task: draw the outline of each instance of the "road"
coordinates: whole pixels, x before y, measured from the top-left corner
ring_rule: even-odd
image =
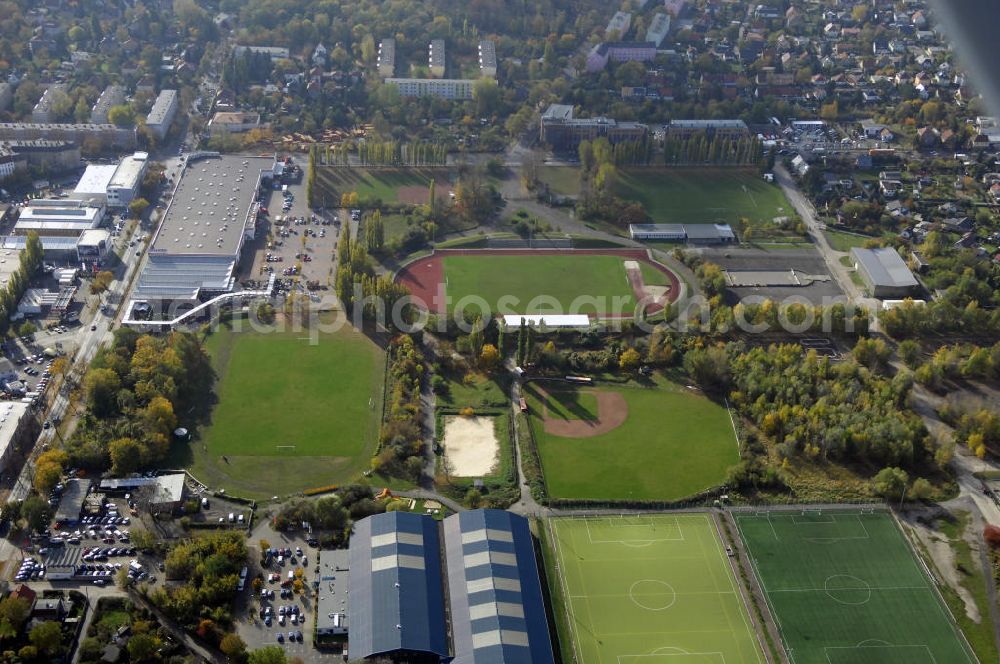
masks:
[[[880,306],[878,300],[867,297],[861,288],[853,282],[848,268],[839,261],[846,254],[836,251],[831,247],[823,230],[824,225],[817,219],[815,209],[784,166],[778,162],[774,170],[777,182],[792,205],[805,224],[809,235],[823,258],[829,272],[837,282],[843,292],[849,297],[851,301],[866,307],[876,315]]]
[[[8,500],[23,500],[31,491],[34,472],[34,459],[58,436],[70,436],[75,425],[75,418],[66,416],[70,403],[71,385],[80,381],[85,371],[101,346],[110,343],[113,337],[112,324],[123,311],[119,310],[115,318],[96,313],[91,325],[82,325],[77,332],[75,342],[76,348],[70,368],[49,410],[41,417],[48,420],[58,418],[65,421],[62,427],[52,427],[41,432],[32,452],[24,464],[10,492]],[[126,243],[122,258],[123,267],[109,288],[105,301],[118,305],[123,302],[140,260]],[[16,546],[5,538],[0,541],[0,561],[20,556]],[[141,232],[137,224],[133,234]]]

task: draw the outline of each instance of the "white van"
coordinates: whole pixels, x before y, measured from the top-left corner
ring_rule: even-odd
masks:
[[[235,517],[234,513],[229,513],[228,518],[229,522],[231,523],[235,522]]]

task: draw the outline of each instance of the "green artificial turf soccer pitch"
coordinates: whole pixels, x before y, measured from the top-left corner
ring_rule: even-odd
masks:
[[[779,624],[784,641],[796,664],[892,664],[971,663],[975,660],[966,652],[949,614],[890,513],[884,511],[824,510],[772,513],[740,513],[733,515],[754,563],[756,573]]]
[[[450,255],[443,258],[446,292],[451,298],[451,309],[465,296],[477,296],[483,298],[492,310],[501,313],[559,313],[602,314],[617,313],[633,316],[635,299],[624,268],[624,258],[620,256],[582,255],[515,255],[511,256],[491,255]],[[578,296],[601,297],[597,306],[582,301],[579,310],[570,312],[570,307]],[[517,303],[508,303],[506,312],[497,308],[505,296],[517,297]],[[546,296],[546,301],[538,300],[534,305],[528,306],[536,296]],[[620,298],[621,306],[614,306],[614,298]],[[558,306],[561,311],[552,311],[552,305]]]
[[[346,480],[367,467],[377,434],[382,382],[382,351],[364,335],[347,325],[335,333],[319,333],[316,345],[309,343],[310,331],[264,332],[218,330],[206,342],[217,374],[217,401],[210,424],[191,446],[195,473],[207,476],[202,480],[232,486],[245,494],[262,495],[326,485]]]
[[[628,406],[628,418],[622,425],[608,432],[587,438],[565,438],[544,432],[544,397],[535,384],[527,384],[523,390],[531,415],[531,422],[541,461],[547,491],[552,497],[603,500],[679,500],[720,484],[725,480],[727,469],[739,461],[738,448],[729,415],[724,407],[701,394],[661,379],[657,388],[627,387],[601,387],[595,389],[620,391]],[[546,406],[551,416],[558,415],[559,408],[550,403]]]
[[[558,621],[562,659],[580,664],[688,664],[756,664],[764,662],[742,595],[718,536],[711,514],[694,514],[550,519],[547,532],[546,567]]]
[[[737,170],[717,169],[699,170],[625,171],[621,174],[617,189],[617,194],[626,200],[640,202],[655,223],[701,224],[706,223],[727,223],[735,226],[740,217],[747,217],[754,223],[770,222],[776,217],[796,215],[778,185],[765,183],[759,175]]]

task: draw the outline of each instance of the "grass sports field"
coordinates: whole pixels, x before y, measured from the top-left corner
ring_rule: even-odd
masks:
[[[617,256],[593,256],[551,255],[529,256],[476,256],[454,255],[443,258],[446,291],[454,303],[466,296],[475,295],[483,298],[494,308],[503,296],[517,297],[524,310],[517,308],[518,312],[527,314],[550,311],[550,299],[535,306],[525,306],[535,297],[542,294],[555,299],[565,314],[577,296],[584,295],[604,298],[610,306],[614,298],[621,298],[621,311],[630,315],[635,307],[636,301],[626,275],[622,258]],[[595,306],[581,308],[579,313],[595,313]]]
[[[378,199],[384,203],[397,203],[424,204],[428,202],[429,193],[428,186],[431,180],[436,180],[436,198],[446,201],[449,197],[450,185],[450,173],[446,169],[396,168],[375,169],[336,167],[321,167],[317,173],[318,201],[335,201],[337,206],[343,193],[357,192],[361,201]]]
[[[558,623],[563,661],[581,664],[755,664],[764,662],[742,595],[710,514],[686,514],[550,519],[548,531],[547,568]]]
[[[656,388],[628,387],[598,387],[575,390],[553,383],[527,383],[523,392],[529,407],[531,424],[542,465],[547,491],[552,497],[603,500],[678,500],[723,483],[728,468],[739,461],[738,447],[729,414],[723,406],[683,386],[658,378]]]
[[[310,345],[308,331],[264,333],[247,331],[235,332],[222,328],[206,341],[218,376],[217,391],[218,401],[212,413],[212,422],[190,446],[192,472],[209,485],[230,488],[235,494],[252,497],[268,496],[346,481],[367,468],[377,435],[383,371],[382,351],[363,335],[346,324],[338,333],[319,333],[318,343]]]
[[[748,217],[753,225],[768,222],[779,216],[796,216],[778,185],[766,183],[758,174],[729,169],[707,170],[621,171],[617,194],[623,198],[640,202],[655,223],[726,223],[734,225],[740,217]]]
[[[754,563],[754,567],[795,664],[898,664],[969,663],[976,661],[966,652],[950,616],[889,512],[825,510],[788,513],[733,514]]]

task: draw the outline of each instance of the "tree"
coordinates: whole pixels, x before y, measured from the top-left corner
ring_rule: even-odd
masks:
[[[48,495],[60,480],[62,474],[62,470],[61,466],[50,463],[36,465],[34,484],[35,489],[42,495]]]
[[[482,494],[477,488],[470,488],[467,492],[464,499],[465,505],[470,509],[478,509],[482,504]]]
[[[249,653],[247,664],[288,664],[285,652],[281,647],[271,645],[255,650]]]
[[[9,596],[0,601],[0,621],[7,623],[19,631],[30,615],[31,607],[27,600],[17,597],[11,597]]]
[[[61,649],[62,641],[62,636],[60,623],[53,621],[45,621],[32,628],[29,634],[29,640],[33,646],[37,648],[40,653],[48,655],[55,655]]]
[[[723,390],[729,382],[730,375],[729,360],[725,348],[720,346],[715,346],[704,349],[692,349],[685,354],[683,362],[685,370],[697,384],[707,391],[718,390]]]
[[[226,635],[221,639],[219,647],[222,653],[228,657],[230,662],[242,662],[246,654],[246,644],[238,634],[231,633]]]
[[[160,645],[159,639],[148,633],[139,633],[134,635],[128,640],[127,648],[131,662],[143,662],[152,659]]]
[[[36,532],[40,532],[47,527],[51,514],[51,510],[47,501],[38,496],[32,495],[25,499],[22,504],[21,513],[29,529]]]
[[[906,489],[908,483],[909,477],[907,472],[897,467],[885,467],[874,477],[874,486],[876,493],[888,499],[897,500],[901,499]]]
[[[111,107],[108,112],[108,122],[119,127],[130,127],[135,125],[135,114],[131,106],[126,104]]]
[[[633,348],[627,348],[621,355],[619,359],[619,365],[622,370],[628,372],[635,371],[638,367],[641,360],[641,356],[637,350]]]
[[[910,488],[909,493],[911,499],[915,500],[926,501],[930,499],[934,491],[933,487],[927,479],[923,478],[916,478],[913,482]]]
[[[500,355],[498,349],[493,344],[484,344],[479,356],[479,363],[483,370],[488,371],[493,371],[499,366],[500,360]]]
[[[99,294],[107,291],[114,279],[114,274],[109,271],[105,270],[97,273],[90,285],[90,292],[93,294]]]
[[[339,499],[334,497],[328,497],[317,500],[314,506],[314,526],[324,530],[337,531],[342,530],[347,527],[349,520],[349,515],[346,509],[342,505]]]
[[[37,327],[33,322],[27,321],[18,326],[17,332],[18,336],[23,337],[30,337],[37,332]]]
[[[128,207],[132,217],[137,219],[141,217],[150,204],[149,201],[144,198],[139,197],[134,199],[130,202]]]
[[[137,441],[131,438],[120,438],[111,441],[108,445],[108,450],[112,465],[111,471],[113,475],[121,477],[136,471],[140,467],[141,453],[141,446]]]
[[[89,371],[84,379],[84,391],[90,408],[97,417],[104,418],[113,414],[117,409],[116,397],[121,385],[120,378],[114,370],[107,368],[94,368]]]

